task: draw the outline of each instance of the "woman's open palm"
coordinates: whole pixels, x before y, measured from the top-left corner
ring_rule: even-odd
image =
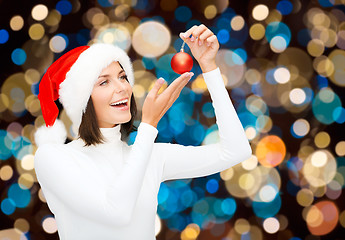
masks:
[[[175,101],[179,97],[180,93],[184,87],[193,76],[186,72],[176,79],[160,94],[158,93],[164,82],[163,78],[162,80],[158,79],[155,84],[146,97],[143,105],[142,112],[142,122],[148,123],[157,128],[157,125],[160,120]]]

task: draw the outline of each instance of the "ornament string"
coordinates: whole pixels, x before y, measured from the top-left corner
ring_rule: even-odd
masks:
[[[182,52],[184,52],[184,48],[185,42],[184,40],[180,50]]]

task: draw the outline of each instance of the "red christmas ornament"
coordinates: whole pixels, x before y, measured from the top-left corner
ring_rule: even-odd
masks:
[[[177,74],[182,74],[191,70],[193,66],[193,60],[191,56],[189,54],[185,53],[183,49],[185,42],[184,42],[179,53],[175,54],[171,60],[171,66],[174,72],[179,73]]]

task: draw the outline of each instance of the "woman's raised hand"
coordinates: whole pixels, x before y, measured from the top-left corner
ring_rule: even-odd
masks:
[[[158,79],[155,83],[153,87],[147,95],[143,105],[142,112],[142,121],[151,125],[157,128],[157,124],[167,111],[172,105],[179,96],[181,91],[191,78],[195,74],[186,72],[172,82],[162,93],[158,94],[159,91],[164,83],[164,79]]]
[[[219,43],[216,36],[211,30],[207,28],[203,23],[198,26],[195,25],[183,33],[180,33],[180,37],[184,40],[191,50],[194,57],[198,62],[203,72],[207,72],[213,70],[217,68],[215,61],[216,55],[218,51],[219,47]]]

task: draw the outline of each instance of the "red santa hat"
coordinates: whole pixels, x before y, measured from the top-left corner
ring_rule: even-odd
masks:
[[[66,53],[54,62],[47,70],[40,82],[38,98],[40,102],[42,113],[45,123],[46,124],[38,128],[34,135],[35,141],[37,146],[47,143],[65,143],[67,136],[66,129],[62,121],[57,119],[59,111],[54,101],[59,99],[72,123],[73,132],[77,133],[80,125],[83,113],[84,113],[95,83],[102,70],[114,61],[118,61],[124,69],[124,70],[132,87],[134,83],[134,78],[133,67],[130,59],[126,52],[120,48],[111,44],[97,43],[90,46],[83,46],[73,49]]]

